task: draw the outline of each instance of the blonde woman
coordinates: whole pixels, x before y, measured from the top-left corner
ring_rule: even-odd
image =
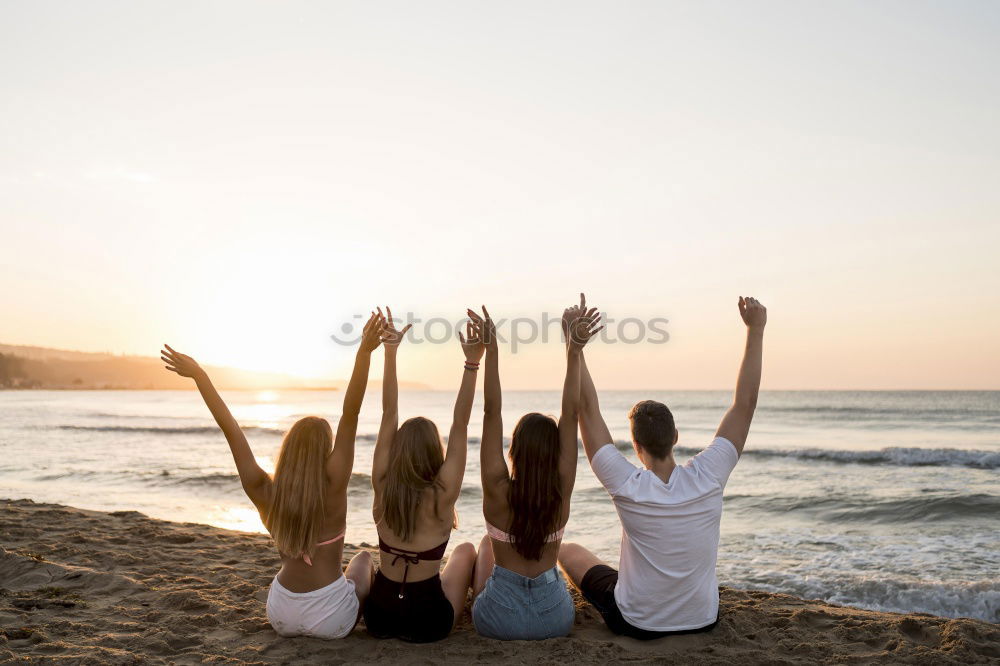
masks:
[[[383,380],[383,415],[373,458],[374,518],[379,537],[380,565],[364,610],[367,632],[378,638],[393,637],[412,642],[429,642],[444,639],[452,630],[464,607],[473,574],[476,552],[471,542],[456,546],[442,572],[441,561],[456,523],[455,505],[461,490],[466,464],[468,430],[479,362],[484,352],[479,325],[468,324],[466,339],[460,335],[465,358],[446,454],[435,423],[423,417],[414,417],[398,425],[398,392],[396,370],[396,351],[409,326],[397,332],[389,308],[383,334],[385,365]]]
[[[344,409],[335,437],[327,420],[312,416],[297,420],[285,435],[272,478],[257,464],[246,437],[206,374],[195,360],[166,346],[160,355],[169,370],[194,380],[205,402],[228,441],[244,491],[256,507],[279,552],[282,566],[270,586],[266,608],[271,627],[281,636],[306,636],[328,639],[342,638],[350,633],[360,617],[360,610],[370,588],[373,567],[370,555],[362,551],[352,559],[345,573],[341,568],[347,512],[347,489],[352,472],[358,416],[366,388],[372,351],[378,347],[382,330],[381,318],[373,313],[363,330],[362,340],[344,400]]]

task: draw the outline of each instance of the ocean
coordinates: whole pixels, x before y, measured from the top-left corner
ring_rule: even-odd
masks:
[[[1000,392],[788,392],[762,392],[746,450],[726,489],[718,564],[720,583],[883,611],[919,612],[1000,622]],[[251,531],[264,531],[258,517],[242,492],[226,442],[195,391],[0,391],[0,497],[30,499],[100,510],[138,510],[153,517]],[[285,428],[302,415],[339,416],[343,393],[330,391],[226,392],[225,397],[265,469],[271,469]],[[633,461],[626,414],[631,404],[646,397],[663,401],[673,410],[680,432],[677,460],[681,463],[710,442],[730,398],[729,392],[608,392],[601,392],[602,410],[620,449]],[[582,452],[566,539],[582,543],[616,565],[621,527],[608,495],[597,483]],[[369,390],[361,415],[354,473],[349,491],[348,543],[377,543],[371,516],[370,464],[380,414],[378,390]],[[478,448],[482,408],[480,394],[470,424],[470,455],[459,510],[459,526],[449,548],[467,539],[477,544],[484,532],[479,481]],[[401,419],[422,414],[434,420],[443,434],[449,430],[454,392],[404,391],[400,395]],[[528,411],[558,414],[559,392],[505,391],[504,400],[505,433]]]

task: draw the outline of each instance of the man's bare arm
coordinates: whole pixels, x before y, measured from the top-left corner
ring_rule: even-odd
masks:
[[[605,445],[613,442],[607,425],[601,413],[597,392],[584,356],[581,351],[581,398],[579,420],[582,439],[587,457],[590,461],[598,450]]]
[[[758,397],[762,368],[763,333],[767,318],[766,308],[755,299],[750,297],[739,297],[739,308],[741,316],[747,327],[746,345],[740,369],[732,405],[726,413],[715,435],[724,438],[732,442],[738,453],[742,454],[756,406]]]

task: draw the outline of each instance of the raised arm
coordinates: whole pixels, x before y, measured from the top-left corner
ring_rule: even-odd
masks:
[[[588,460],[602,447],[613,442],[608,428],[600,411],[599,401],[596,389],[588,368],[583,350],[581,350],[580,359],[580,383],[579,426],[582,440]],[[597,314],[595,307],[585,311],[587,316],[592,317]],[[581,308],[585,307],[585,298],[581,293]],[[574,440],[574,450],[577,445]]]
[[[591,460],[598,450],[604,446],[613,442],[609,429],[601,413],[597,391],[586,362],[585,356],[581,353],[581,394],[580,417],[580,430],[584,447],[588,460]]]
[[[571,493],[575,480],[578,455],[578,439],[577,434],[581,400],[581,370],[584,345],[604,326],[598,326],[600,316],[594,308],[587,310],[585,296],[581,293],[581,301],[579,305],[566,309],[563,314],[563,327],[566,339],[567,366],[562,396],[562,406],[559,424],[560,450],[560,476],[564,485],[563,490],[567,497]]]
[[[724,438],[733,443],[738,453],[742,453],[756,406],[761,378],[763,334],[767,318],[766,308],[755,299],[750,297],[740,297],[738,303],[741,316],[747,327],[747,338],[732,405],[726,413],[715,435]]]
[[[387,319],[383,320],[381,338],[384,350],[384,368],[382,390],[383,413],[373,455],[372,484],[376,492],[380,491],[382,479],[387,470],[390,448],[398,427],[398,384],[396,366],[396,356],[400,342],[412,325],[408,324],[401,332],[395,329],[391,311],[387,305]],[[382,315],[380,308],[378,314]]]
[[[259,507],[266,506],[268,499],[268,488],[271,480],[267,473],[257,463],[245,435],[206,373],[193,358],[176,351],[166,344],[165,349],[161,350],[161,358],[165,363],[167,369],[181,376],[193,378],[206,405],[225,436],[230,447],[244,491],[254,504]]]
[[[477,370],[485,349],[483,342],[481,325],[474,321],[467,323],[466,336],[459,335],[465,358],[465,362],[460,386],[454,409],[452,425],[449,434],[445,459],[438,476],[444,490],[443,501],[453,503],[460,494],[467,458],[468,425],[475,392]]]
[[[482,317],[470,309],[466,312],[472,320],[481,326],[483,340],[485,347],[484,410],[483,430],[480,446],[480,462],[482,487],[488,496],[504,496],[509,479],[509,471],[503,455],[502,397],[498,363],[498,342],[494,323],[484,305]]]
[[[371,354],[379,346],[382,329],[382,321],[379,315],[373,312],[362,330],[362,338],[356,357],[354,368],[344,396],[343,412],[337,427],[332,454],[329,456],[326,467],[327,478],[338,488],[346,488],[352,473],[359,412],[364,399],[369,375]]]

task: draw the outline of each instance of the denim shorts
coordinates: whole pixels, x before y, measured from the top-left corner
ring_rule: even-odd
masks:
[[[572,628],[575,615],[575,608],[562,575],[556,566],[534,578],[528,578],[505,568],[495,565],[492,574],[481,593],[475,599],[472,611],[473,623],[478,633],[487,637],[503,640],[538,640],[568,635]]]

